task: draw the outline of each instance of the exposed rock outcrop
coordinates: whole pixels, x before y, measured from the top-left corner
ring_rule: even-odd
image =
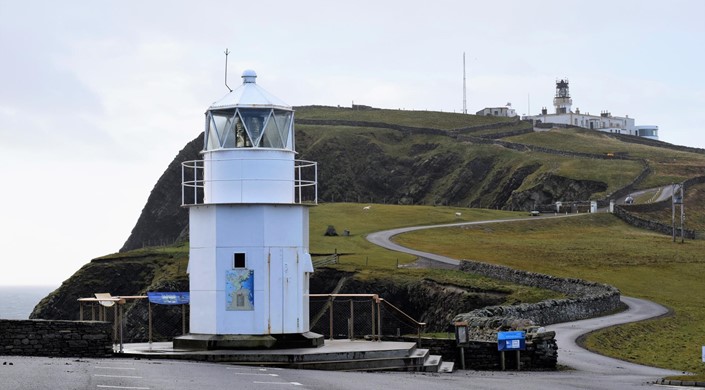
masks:
[[[515,210],[532,210],[538,205],[542,205],[554,203],[557,201],[581,201],[590,199],[593,194],[603,192],[607,190],[607,183],[589,180],[578,180],[550,174],[546,174],[541,179],[537,180],[540,183],[529,189],[522,191],[513,193],[509,199],[510,209]]]
[[[200,159],[199,153],[203,148],[203,134],[190,142],[181,150],[170,164],[157,182],[152,190],[137,222],[128,238],[120,251],[126,251],[147,246],[165,245],[174,243],[188,226],[188,211],[181,206],[181,163],[185,161]]]

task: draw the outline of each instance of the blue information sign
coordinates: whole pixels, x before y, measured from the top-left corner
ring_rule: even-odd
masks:
[[[507,332],[498,332],[497,336],[498,344],[498,351],[504,351],[525,350],[525,331],[509,331]]]
[[[189,304],[190,298],[189,292],[148,292],[147,294],[150,303],[166,305],[178,305]]]

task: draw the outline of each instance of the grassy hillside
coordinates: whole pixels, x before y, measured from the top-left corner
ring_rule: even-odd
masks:
[[[430,111],[392,110],[384,109],[358,109],[318,106],[304,106],[295,108],[296,119],[323,120],[342,120],[387,123],[413,127],[422,127],[448,130],[499,123],[506,123],[508,127],[515,123],[515,119],[460,114]]]
[[[336,204],[323,204],[310,209],[310,250],[312,254],[324,256],[336,253],[340,254],[341,266],[352,271],[366,265],[376,269],[395,269],[398,263],[405,264],[415,260],[414,256],[393,252],[369,243],[364,236],[377,231],[407,226],[428,225],[506,218],[507,219],[525,217],[524,213],[478,209],[469,210],[464,208],[444,207],[388,205],[373,204],[369,210],[364,210],[363,205],[351,203],[340,203]],[[335,226],[338,237],[323,236],[329,225]],[[350,236],[343,236],[344,230],[349,230]],[[456,217],[455,212],[460,212],[462,216]]]
[[[562,277],[573,277],[610,284],[619,288],[623,294],[655,301],[673,309],[673,316],[651,321],[623,326],[598,332],[587,337],[587,345],[591,348],[622,359],[685,371],[702,372],[700,339],[705,330],[705,295],[698,292],[705,274],[705,240],[688,241],[684,244],[672,243],[670,237],[632,228],[609,214],[593,214],[558,220],[546,220],[457,228],[435,229],[398,236],[397,242],[417,249],[434,252],[457,258],[469,258]]]
[[[602,154],[610,153],[637,159],[645,159],[649,164],[653,173],[642,183],[636,188],[649,188],[679,182],[691,177],[705,175],[705,154],[675,150],[668,148],[656,147],[633,143],[624,142],[607,134],[594,131],[570,129],[556,129],[546,132],[538,132],[509,137],[505,140],[519,143],[572,151]]]
[[[647,166],[651,173],[635,187],[648,188],[705,174],[705,154],[686,150],[676,150],[668,144],[655,142],[648,145],[625,141],[604,133],[587,130],[563,129],[531,133],[529,124],[512,119],[436,112],[324,107],[297,107],[297,148],[302,158],[319,162],[319,199],[331,202],[364,202],[406,204],[447,205],[522,210],[557,201],[592,200],[604,198],[633,182]]]
[[[533,133],[531,124],[513,119],[439,112],[346,108],[309,106],[296,108],[296,148],[299,159],[318,161],[318,197],[320,201],[420,205],[437,205],[508,210],[528,210],[562,201],[605,200],[617,191],[628,192],[637,178],[636,188],[645,188],[703,174],[705,170],[705,152],[628,136],[616,137],[594,131],[563,130]],[[201,158],[199,152],[203,146],[203,137],[199,136],[188,144],[177,156],[156,184],[138,221],[123,250],[135,249],[151,242],[173,242],[185,233],[187,217],[180,201],[181,162]]]
[[[528,190],[543,183],[546,177],[559,176],[577,180],[586,180],[604,183],[606,189],[595,192],[587,191],[582,198],[577,199],[566,196],[557,189],[553,195],[561,200],[580,200],[597,199],[628,185],[644,169],[639,161],[588,159],[529,151],[517,151],[494,145],[461,142],[446,136],[429,134],[405,136],[397,130],[363,127],[314,125],[298,125],[298,129],[301,158],[317,161],[319,165],[320,199],[333,202],[357,202],[431,204],[511,209],[528,209],[511,203],[512,193]]]
[[[472,210],[447,207],[387,205],[372,204],[369,210],[363,210],[363,205],[348,203],[318,205],[310,210],[310,251],[314,259],[336,253],[340,255],[338,264],[334,267],[341,270],[356,272],[358,278],[379,278],[401,282],[411,279],[429,278],[438,282],[481,289],[499,289],[511,292],[510,301],[517,302],[534,302],[549,297],[554,298],[558,296],[555,292],[525,287],[481,277],[444,270],[412,269],[396,268],[415,261],[415,257],[385,249],[372,244],[365,239],[365,235],[378,231],[407,226],[428,225],[495,219],[509,219],[526,217],[524,213],[479,209]],[[324,236],[329,225],[334,226],[339,236]],[[343,230],[349,230],[350,236],[343,236]],[[461,212],[461,217],[456,216],[455,212]]]

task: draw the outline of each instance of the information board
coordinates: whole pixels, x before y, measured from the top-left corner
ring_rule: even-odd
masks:
[[[497,336],[498,342],[498,351],[510,351],[525,350],[525,332],[521,331],[511,331],[507,332],[498,332]]]
[[[180,305],[189,304],[190,300],[190,296],[189,292],[148,292],[147,295],[150,303],[165,305]]]

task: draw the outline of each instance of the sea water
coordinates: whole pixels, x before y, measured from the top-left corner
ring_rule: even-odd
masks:
[[[0,319],[28,319],[30,314],[38,302],[58,287],[56,286],[0,286]]]

